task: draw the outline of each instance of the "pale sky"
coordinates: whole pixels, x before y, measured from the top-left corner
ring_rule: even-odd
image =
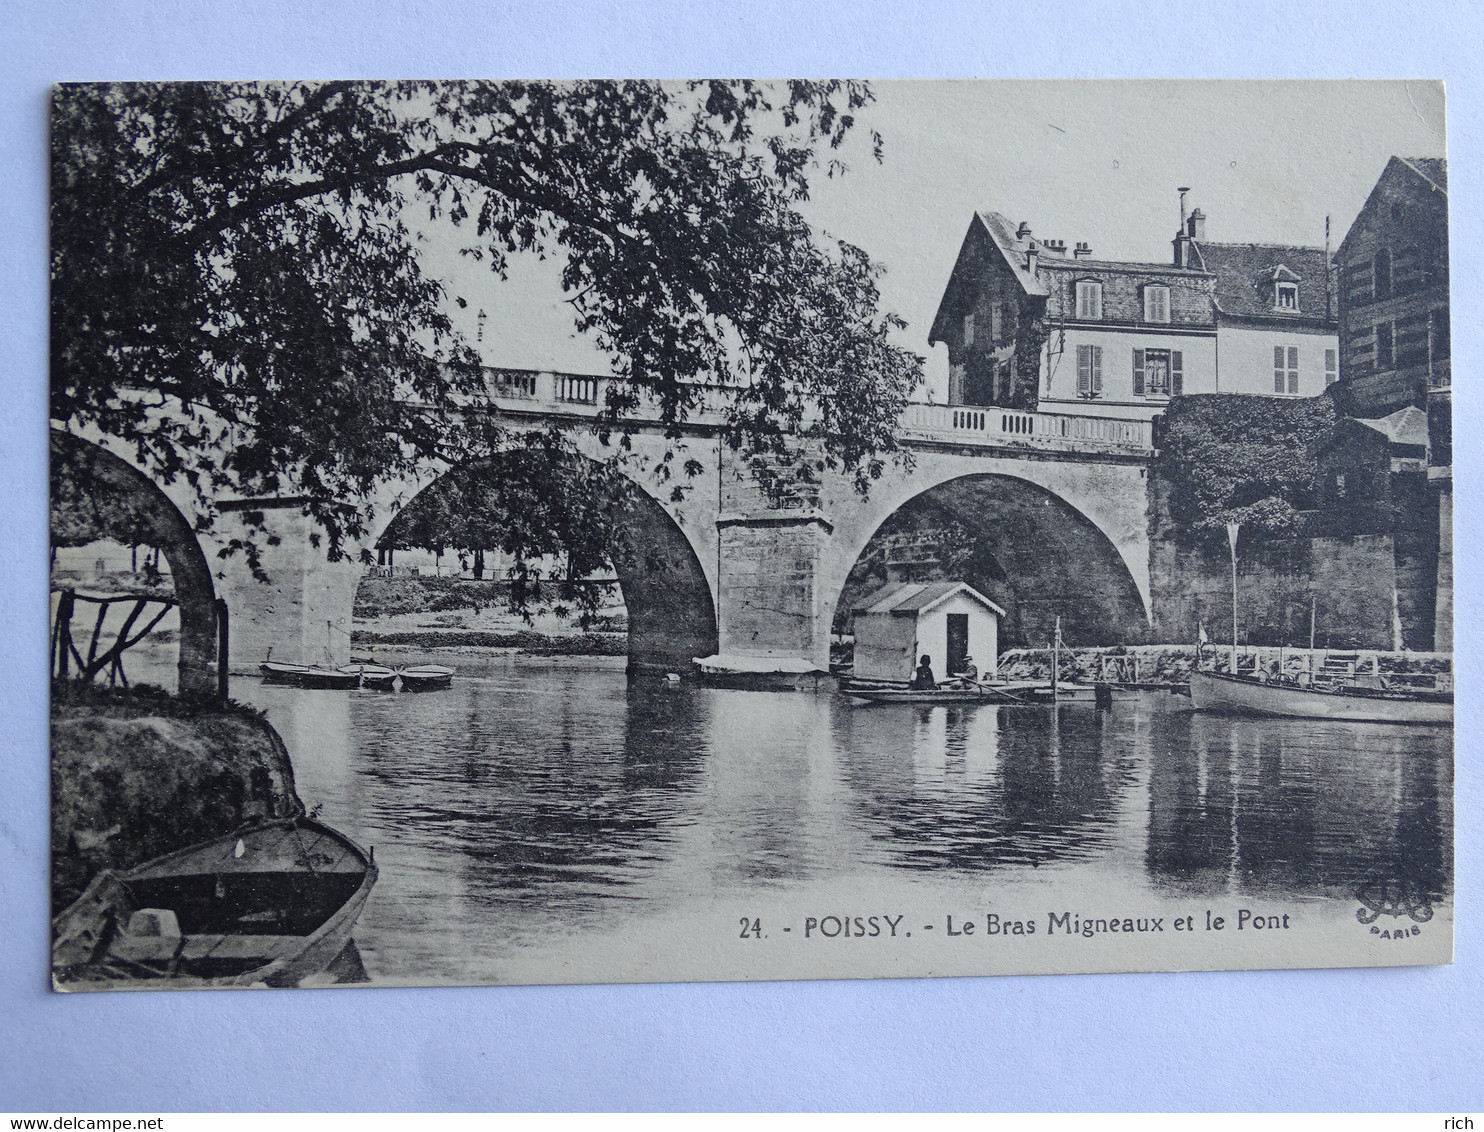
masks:
[[[1332,247],[1337,247],[1391,155],[1445,157],[1443,91],[1440,83],[1388,81],[1177,82],[1171,81],[873,82],[876,102],[860,116],[861,133],[844,155],[852,170],[834,181],[818,174],[804,212],[817,229],[859,245],[887,270],[880,282],[883,306],[907,319],[896,341],[928,358],[929,387],[935,400],[946,398],[946,350],[926,344],[931,321],[974,209],[991,210],[1030,224],[1036,237],[1090,242],[1095,258],[1166,262],[1179,215],[1176,186],[1189,185],[1188,205],[1205,211],[1209,241],[1323,244],[1325,216],[1332,218]],[[453,312],[472,342],[478,308],[489,313],[483,349],[488,364],[602,374],[610,368],[604,355],[573,331],[570,308],[562,300],[558,264],[529,258],[513,262],[509,282],[501,283],[481,266],[434,253],[426,264],[469,300],[469,310]],[[884,136],[883,161],[875,164],[864,142],[867,127]]]

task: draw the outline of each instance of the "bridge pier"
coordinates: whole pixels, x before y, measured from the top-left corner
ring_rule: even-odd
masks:
[[[242,549],[215,561],[218,572],[218,592],[229,608],[229,655],[233,673],[256,673],[258,664],[269,657],[282,662],[337,666],[349,662],[352,607],[363,568],[352,559],[329,563],[322,543],[315,546],[314,526],[304,513],[302,499],[250,499],[224,502],[214,535],[220,547],[251,537],[260,549],[266,583],[254,577]],[[249,518],[262,515],[264,529],[253,531]],[[269,536],[277,539],[276,545],[268,545]]]
[[[718,620],[719,651],[722,655],[806,660],[822,672],[829,669],[830,596],[824,592],[823,563],[834,527],[822,512],[813,509],[806,511],[774,511],[750,515],[727,512],[717,518],[720,549]]]

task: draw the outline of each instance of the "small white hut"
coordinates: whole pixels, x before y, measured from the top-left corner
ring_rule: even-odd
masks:
[[[947,581],[924,583],[891,583],[861,600],[854,608],[854,679],[905,682],[912,680],[920,656],[928,655],[936,679],[942,680],[963,671],[970,656],[983,679],[996,673],[999,623],[1006,611],[964,582]]]

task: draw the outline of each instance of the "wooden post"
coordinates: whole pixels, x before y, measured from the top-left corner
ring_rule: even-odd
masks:
[[[217,648],[217,699],[224,701],[228,698],[229,690],[229,612],[225,599],[218,597],[215,601],[218,633]]]

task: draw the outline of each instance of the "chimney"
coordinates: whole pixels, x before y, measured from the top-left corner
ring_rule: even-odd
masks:
[[[1187,218],[1185,203],[1186,194],[1191,191],[1189,186],[1177,187],[1179,198],[1180,220],[1179,231],[1184,232]]]
[[[1026,256],[1026,271],[1034,276],[1038,263],[1038,250],[1033,246],[1027,249]]]
[[[1015,237],[1019,239],[1025,239],[1029,237],[1031,233],[1031,227],[1027,221],[1020,221]]]
[[[1045,251],[1050,254],[1065,258],[1067,253],[1065,241],[1060,240],[1048,240],[1042,242],[1042,246]]]
[[[1090,258],[1092,254],[1089,244],[1086,242],[1079,242],[1075,245],[1073,254],[1075,259]]]
[[[1193,240],[1204,241],[1205,237],[1204,227],[1206,216],[1200,209],[1196,208],[1189,216],[1186,228],[1187,233]]]

